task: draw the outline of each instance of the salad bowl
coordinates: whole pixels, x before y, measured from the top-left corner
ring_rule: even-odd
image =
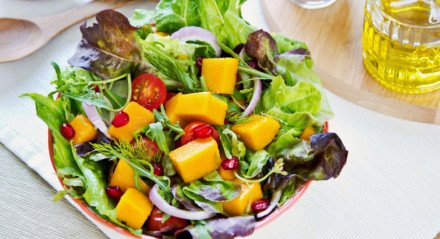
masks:
[[[176,238],[231,238],[247,236],[275,219],[295,204],[301,197],[311,182],[336,178],[346,163],[348,152],[337,134],[327,130],[327,122],[333,115],[318,75],[313,70],[313,62],[310,51],[305,43],[253,27],[241,17],[241,0],[232,0],[222,3],[212,0],[191,2],[176,0],[161,0],[153,12],[138,8],[130,18],[114,10],[105,10],[97,14],[95,23],[80,25],[82,38],[67,67],[52,63],[56,74],[52,83],[57,88],[46,96],[34,92],[22,95],[35,101],[37,115],[48,125],[50,158],[63,189],[56,194],[55,201],[68,195],[67,199],[110,237]]]

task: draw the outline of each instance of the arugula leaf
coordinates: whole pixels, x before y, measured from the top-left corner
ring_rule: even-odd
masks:
[[[131,26],[128,19],[122,14],[113,10],[104,10],[96,15],[97,22],[87,28],[87,23],[81,24],[80,29],[83,37],[74,55],[68,62],[73,66],[82,68],[88,70],[105,79],[115,77],[138,70],[147,71],[150,67],[142,61],[142,54],[139,46],[136,40],[137,32],[137,28]]]
[[[160,37],[153,34],[150,34],[144,41],[138,37],[138,42],[141,46],[143,55],[148,62],[157,69],[160,79],[166,79],[177,80],[183,84],[185,91],[192,92],[196,92],[200,90],[200,83],[197,79],[196,74],[194,53],[197,46],[192,44],[184,43],[169,37]]]
[[[168,155],[170,151],[169,148],[167,137],[165,134],[164,129],[161,122],[156,122],[150,124],[143,129],[142,132],[144,132],[146,136],[155,142],[156,142],[160,150],[166,155]]]
[[[197,9],[197,1],[193,0],[162,0],[156,7],[156,12],[155,19],[157,31],[163,32],[172,33],[178,30],[183,27],[188,26],[196,26],[200,25],[200,21]]]

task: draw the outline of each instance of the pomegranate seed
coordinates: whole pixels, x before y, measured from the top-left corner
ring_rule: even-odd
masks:
[[[118,186],[110,186],[106,188],[106,192],[108,196],[114,200],[119,201],[120,198],[122,197],[123,193],[120,187]]]
[[[69,140],[73,138],[75,135],[75,129],[68,123],[63,123],[60,128],[61,133],[65,138]]]
[[[112,124],[112,125],[117,128],[127,125],[129,121],[129,115],[126,113],[122,111],[120,112],[118,112],[113,119]]]
[[[222,161],[221,165],[223,169],[228,170],[234,170],[238,168],[239,166],[239,158],[236,156],[234,156],[230,159],[226,159]]]
[[[208,125],[202,125],[194,129],[194,134],[195,138],[206,138],[212,136],[213,132],[212,126]]]
[[[265,210],[269,207],[270,202],[269,199],[263,198],[256,201],[251,205],[251,210],[252,208],[253,213],[257,213],[261,212]]]
[[[202,69],[202,64],[203,58],[199,57],[198,57],[196,61],[196,65],[198,68],[200,72]]]
[[[153,163],[152,166],[153,164],[154,174],[157,176],[163,176],[163,170],[162,166],[158,163]]]

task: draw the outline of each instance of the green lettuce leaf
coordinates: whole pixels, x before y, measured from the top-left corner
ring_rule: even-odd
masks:
[[[162,0],[156,7],[156,13],[155,17],[156,23],[156,27],[157,31],[163,32],[172,33],[178,30],[183,27],[188,26],[200,26],[200,19],[198,14],[198,10],[197,1],[193,0]]]
[[[56,168],[57,176],[64,177],[82,178],[82,174],[77,165],[73,157],[69,142],[63,137],[60,131],[60,126],[66,122],[66,109],[69,102],[65,100],[54,100],[50,97],[47,97],[40,94],[32,93],[23,94],[24,97],[28,97],[34,100],[38,117],[45,122],[51,131],[53,136],[53,157]]]
[[[218,41],[226,45],[230,48],[233,49],[240,44],[244,44],[246,41],[249,34],[256,30],[241,17],[241,6],[244,1],[236,0],[221,1],[209,0],[198,0],[198,11],[201,22],[201,26],[216,35]]]
[[[246,170],[246,171],[243,175],[248,178],[252,178],[258,175],[266,164],[270,156],[265,150],[258,150],[260,151],[252,152],[248,152],[246,159],[249,165],[249,166]]]
[[[277,76],[279,77],[274,78],[272,82],[271,88],[263,94],[263,99],[266,110],[270,110],[273,107],[280,107],[283,111],[291,113],[300,112],[307,112],[313,114],[318,113],[321,109],[321,92],[312,84],[303,81],[299,82],[294,86],[287,86],[284,82],[283,77]]]

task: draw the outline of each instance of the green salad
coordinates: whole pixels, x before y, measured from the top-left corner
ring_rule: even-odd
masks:
[[[129,18],[114,10],[106,10],[97,14],[95,23],[81,25],[82,38],[67,67],[62,68],[52,62],[56,75],[52,83],[56,89],[47,96],[35,93],[23,94],[35,101],[37,114],[49,127],[52,139],[54,165],[64,187],[54,198],[58,200],[67,195],[84,201],[97,215],[135,235],[148,235],[160,238],[231,238],[250,235],[258,224],[288,202],[309,180],[326,180],[338,176],[346,162],[348,153],[337,134],[328,132],[326,125],[332,114],[318,76],[314,71],[310,52],[304,43],[258,29],[246,22],[241,15],[242,0],[161,0],[154,11],[139,9]]]

